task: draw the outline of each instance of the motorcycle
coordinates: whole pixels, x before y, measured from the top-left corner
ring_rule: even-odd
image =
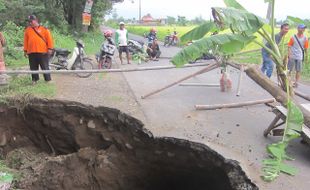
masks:
[[[177,33],[175,30],[173,33],[165,36],[164,45],[165,46],[169,47],[170,46],[174,46],[178,45],[179,41],[179,39],[177,35]]]
[[[116,48],[115,44],[111,38],[108,38],[102,45],[98,54],[96,54],[96,59],[98,63],[98,68],[101,69],[110,69],[112,65],[113,58]]]
[[[55,48],[49,60],[49,65],[51,69],[62,70],[60,69],[69,70],[92,70],[93,68],[92,60],[86,56],[84,49],[84,45],[82,41],[78,40],[76,40],[76,47],[74,47],[72,54],[70,58],[68,57],[71,52],[67,49],[57,48]],[[77,76],[82,78],[86,78],[92,75],[92,73],[76,73]]]
[[[132,40],[128,40],[128,47],[129,51],[132,55],[135,54],[140,53],[144,53],[144,44],[145,43],[134,40],[130,39]]]

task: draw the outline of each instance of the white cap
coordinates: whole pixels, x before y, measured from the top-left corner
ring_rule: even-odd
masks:
[[[120,22],[119,25],[125,25],[125,23],[124,22]]]

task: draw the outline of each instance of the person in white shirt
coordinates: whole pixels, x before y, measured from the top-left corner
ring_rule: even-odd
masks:
[[[128,32],[125,28],[125,23],[123,22],[121,22],[119,23],[120,29],[116,30],[115,41],[118,48],[120,61],[121,61],[121,65],[122,63],[123,65],[122,52],[125,52],[127,57],[127,63],[130,64],[130,59],[128,45]]]

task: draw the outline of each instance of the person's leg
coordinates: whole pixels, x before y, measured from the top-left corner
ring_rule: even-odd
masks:
[[[270,77],[272,76],[274,65],[273,61],[269,58],[266,62],[266,73],[267,77],[271,78]]]
[[[39,70],[39,66],[37,58],[37,54],[29,54],[28,56],[29,60],[30,70],[35,71]],[[33,83],[37,82],[39,79],[39,74],[32,74],[31,77],[32,75],[32,79]]]
[[[122,49],[123,51],[122,46],[120,46],[119,49],[119,56],[121,63],[122,64],[123,64],[122,53]]]
[[[299,80],[300,81],[302,66],[302,61],[300,60],[296,60],[295,68],[296,72],[296,78],[295,85],[297,88],[298,84]]]
[[[40,54],[40,60],[39,64],[41,68],[41,70],[49,70],[48,59],[48,54]],[[49,74],[43,74],[44,78],[44,79],[46,82],[51,81],[51,75]]]
[[[127,61],[128,64],[130,64],[130,56],[128,46],[125,46],[124,49],[126,53]]]
[[[156,58],[159,58],[161,54],[161,51],[157,51]]]
[[[262,65],[261,70],[263,74],[266,74],[266,69],[267,71],[266,64],[266,59],[268,58],[268,54],[267,54],[264,52],[262,52],[262,57],[263,61]]]

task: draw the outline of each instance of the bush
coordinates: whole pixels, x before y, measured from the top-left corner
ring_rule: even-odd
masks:
[[[16,25],[15,23],[8,21],[4,27],[2,29],[4,36],[6,40],[6,45],[4,54],[5,56],[5,61],[6,65],[11,66],[16,60],[20,60],[23,59],[23,50],[22,52],[23,47],[24,29],[25,28]]]

